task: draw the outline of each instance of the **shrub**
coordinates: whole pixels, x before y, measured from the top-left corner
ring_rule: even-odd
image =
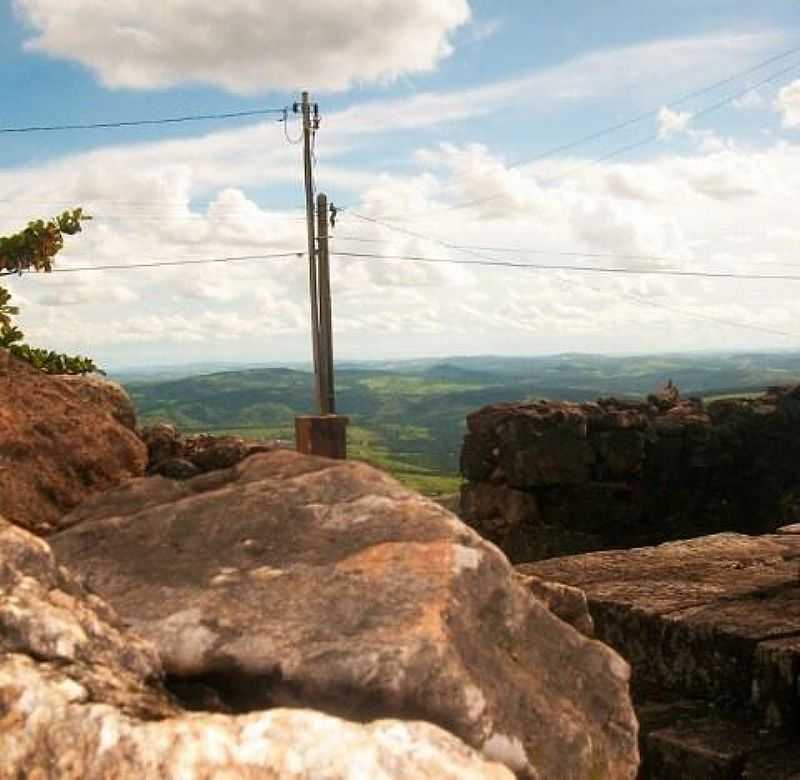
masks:
[[[51,272],[56,254],[63,248],[63,235],[73,235],[81,231],[81,222],[89,218],[79,207],[48,221],[39,220],[30,222],[24,230],[10,236],[0,237],[0,275],[21,274],[32,270],[38,272]],[[49,374],[82,374],[100,371],[91,359],[81,356],[71,356],[45,349],[32,347],[24,342],[23,333],[12,323],[12,317],[18,314],[18,308],[11,304],[11,293],[6,289],[0,286],[0,346],[8,349],[15,356],[27,362],[37,369]]]

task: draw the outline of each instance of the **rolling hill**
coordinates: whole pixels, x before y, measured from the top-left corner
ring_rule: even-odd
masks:
[[[582,401],[605,395],[636,397],[645,395],[670,379],[686,394],[703,396],[760,391],[768,385],[800,381],[800,353],[753,353],[749,354],[610,356],[571,354],[532,358],[509,358],[493,356],[386,362],[342,363],[336,372],[337,410],[351,419],[348,437],[350,454],[389,470],[412,487],[428,493],[450,492],[458,483],[458,459],[466,414],[486,404],[542,397]],[[312,410],[311,374],[295,368],[259,367],[182,376],[178,369],[161,369],[159,378],[149,379],[142,370],[136,375],[118,373],[115,377],[124,383],[136,404],[142,424],[167,420],[187,432],[229,432],[252,438],[293,439],[293,416]]]

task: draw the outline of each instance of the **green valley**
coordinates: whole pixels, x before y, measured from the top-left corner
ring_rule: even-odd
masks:
[[[459,485],[458,460],[466,414],[486,404],[542,397],[585,401],[604,395],[642,397],[670,379],[686,394],[707,396],[760,391],[769,384],[784,384],[800,380],[800,354],[794,353],[613,356],[570,354],[533,358],[509,358],[494,356],[398,361],[342,362],[336,370],[337,411],[350,417],[348,447],[350,455],[386,469],[413,488],[428,494],[452,493]],[[311,374],[299,368],[254,367],[180,376],[180,366],[151,372],[118,372],[113,376],[124,384],[136,404],[141,425],[162,421],[173,423],[185,432],[230,433],[256,439],[273,438],[293,441],[293,416],[312,411]]]

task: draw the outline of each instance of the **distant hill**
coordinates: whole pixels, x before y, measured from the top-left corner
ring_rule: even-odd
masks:
[[[455,486],[465,415],[485,404],[541,397],[581,401],[604,395],[642,397],[670,379],[687,395],[713,395],[758,391],[769,385],[800,381],[800,353],[755,354],[607,356],[574,354],[527,358],[484,356],[393,362],[347,363],[337,369],[336,380],[338,411],[350,416],[349,445],[352,454],[388,469],[413,486],[428,492],[445,492]],[[146,371],[123,380],[134,400],[142,422],[171,421],[186,431],[229,431],[254,438],[275,437],[293,440],[293,417],[312,409],[311,375],[307,371],[275,367],[259,367],[172,378],[146,379]]]

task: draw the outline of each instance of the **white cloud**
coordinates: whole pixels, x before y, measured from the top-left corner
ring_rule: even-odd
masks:
[[[761,108],[766,105],[766,101],[759,91],[756,89],[752,89],[741,97],[734,100],[732,104],[734,107],[742,109],[749,110]]]
[[[783,116],[782,123],[784,127],[791,128],[800,128],[800,80],[797,80],[779,90],[776,102],[776,109],[781,112]]]
[[[800,147],[782,143],[760,150],[734,149],[661,157],[649,162],[586,166],[575,172],[576,159],[550,160],[546,177],[574,171],[542,188],[538,173],[511,168],[484,146],[447,144],[419,151],[414,176],[382,176],[372,182],[356,211],[378,217],[400,203],[412,219],[393,223],[412,233],[469,246],[518,247],[517,252],[459,252],[440,243],[340,215],[335,250],[476,260],[482,258],[532,263],[746,271],[771,269],[794,252],[792,193],[800,186]],[[800,316],[792,284],[777,282],[712,282],[654,277],[589,274],[333,257],[333,284],[337,355],[344,357],[463,351],[536,352],[564,349],[602,350],[784,345],[775,337],[693,320],[678,311],[793,330],[787,316]],[[307,353],[307,263],[291,257],[286,260],[78,275],[10,278],[8,283],[27,297],[21,324],[34,343],[111,358],[137,348],[132,359],[176,360],[205,355],[252,359],[301,357]],[[82,235],[70,238],[58,267],[177,258],[198,258],[304,248],[305,238],[301,213],[260,208],[237,187],[220,188],[202,210],[189,206],[197,175],[204,181],[214,161],[206,158],[196,174],[192,164],[164,165],[168,152],[136,147],[108,151],[120,171],[104,194],[126,203],[126,193],[137,193],[126,218],[108,220],[99,214]],[[92,192],[109,164],[104,152],[86,158],[0,177],[0,196],[43,186],[81,202],[81,186]],[[468,209],[452,209],[446,204],[488,195],[499,197]],[[563,257],[564,249],[632,257]],[[139,209],[161,215],[151,223],[136,217]],[[665,309],[639,304],[628,295],[660,303]],[[346,235],[370,240],[350,243]],[[216,148],[205,138],[205,150]]]
[[[658,138],[664,140],[681,133],[686,132],[692,117],[691,113],[687,112],[675,112],[664,106],[659,111],[657,116],[658,130]]]
[[[533,166],[511,167],[497,150],[474,144],[432,144],[416,153],[412,173],[369,173],[359,160],[371,160],[370,134],[408,126],[436,125],[442,118],[414,98],[383,104],[380,112],[361,105],[326,118],[320,182],[354,192],[357,212],[384,219],[387,214],[409,233],[397,232],[341,214],[333,243],[338,250],[476,260],[482,257],[517,262],[655,268],[762,270],[794,256],[794,194],[800,186],[800,147],[783,141],[758,149],[737,146],[704,131],[689,131],[699,145],[678,157],[661,150],[656,160],[590,164],[578,157],[549,159]],[[800,310],[792,283],[711,281],[591,274],[333,257],[335,351],[341,358],[465,352],[541,352],[785,345],[787,341],[693,320],[668,307],[791,330]],[[264,208],[253,201],[251,187],[284,189],[298,180],[298,148],[285,146],[274,122],[192,138],[100,149],[37,166],[0,171],[0,200],[21,200],[0,212],[0,234],[18,225],[12,211],[51,210],[84,203],[97,218],[82,235],[69,238],[58,267],[304,250],[305,228],[301,210]],[[216,356],[221,359],[301,359],[309,354],[307,260],[286,259],[107,273],[11,278],[8,285],[25,297],[21,324],[34,343],[95,355],[101,360],[169,362]],[[550,110],[550,87],[567,95],[579,76],[590,88],[611,93],[628,80],[631,52],[600,53],[525,78],[532,112]],[[483,111],[474,91],[447,93],[449,111]],[[517,247],[517,252],[459,252],[425,236],[468,246]],[[564,250],[649,256],[654,259],[561,256]],[[491,108],[510,85],[503,81],[480,92]],[[677,62],[673,89],[690,87],[683,63]],[[683,49],[699,64],[707,55],[707,48],[693,44]],[[351,167],[340,156],[354,145],[363,150]],[[717,41],[716,57],[729,69],[728,49]],[[765,44],[748,38],[745,62]],[[626,297],[630,294],[669,308],[648,307]],[[451,208],[453,203],[480,201],[468,209]],[[673,60],[660,58],[659,68],[671,68]]]
[[[595,103],[621,93],[652,92],[653,84],[668,84],[668,94],[674,95],[676,90],[691,89],[754,63],[767,52],[782,44],[784,33],[775,31],[755,34],[713,35],[659,40],[614,49],[594,51],[548,68],[538,70],[517,78],[494,82],[474,88],[444,92],[419,92],[411,98],[380,100],[358,105],[325,118],[325,126],[343,134],[359,134],[425,127],[486,115],[513,102],[514,106],[538,114],[547,114],[555,104],[582,102]]]
[[[504,23],[502,18],[496,17],[484,20],[475,20],[470,27],[470,34],[473,40],[478,42],[487,40],[496,35],[503,26]]]
[[[105,0],[72,0],[65,6],[63,0],[13,0],[18,14],[36,33],[28,46],[53,56],[75,60],[89,67],[107,86],[144,89],[161,88],[188,82],[208,82],[235,92],[255,92],[273,88],[297,90],[308,84],[323,90],[340,90],[357,83],[392,80],[402,74],[430,71],[452,51],[450,34],[470,19],[468,0],[344,0],[337,2],[266,0],[181,0],[109,2]]]

